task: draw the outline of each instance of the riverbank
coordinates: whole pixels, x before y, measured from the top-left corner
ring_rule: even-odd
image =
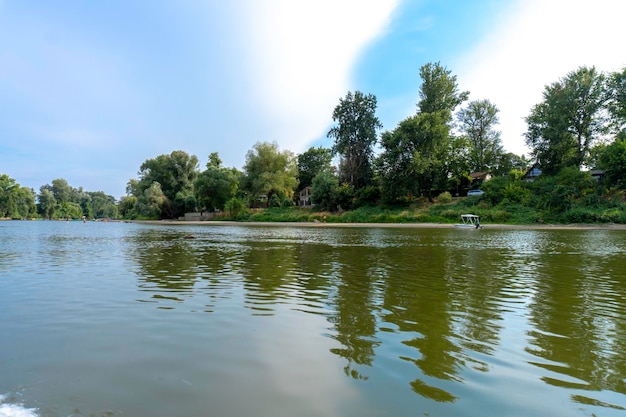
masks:
[[[455,228],[454,224],[440,223],[334,223],[312,222],[248,222],[226,221],[190,221],[168,220],[129,220],[130,223],[159,225],[191,225],[214,226],[244,226],[267,227],[288,227],[311,228],[315,227],[330,228],[409,228],[451,229]],[[539,230],[622,230],[626,231],[626,225],[622,224],[545,224],[523,225],[497,224],[483,224],[484,229]]]

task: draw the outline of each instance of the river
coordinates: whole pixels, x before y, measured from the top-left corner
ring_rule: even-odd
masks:
[[[178,417],[227,416],[283,417],[406,416],[621,416],[626,415],[626,232],[605,230],[489,230],[363,228],[148,225],[108,222],[0,221],[0,416],[49,417],[87,416]]]

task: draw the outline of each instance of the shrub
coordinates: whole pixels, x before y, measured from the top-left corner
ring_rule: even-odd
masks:
[[[439,203],[446,204],[450,203],[452,201],[452,197],[450,193],[447,191],[443,192],[437,197],[437,200]]]
[[[243,217],[247,218],[250,214],[249,210],[248,210],[241,199],[234,197],[227,201],[225,205],[225,210],[231,218],[234,218],[239,220]]]
[[[579,207],[575,207],[566,211],[562,216],[565,222],[572,223],[595,223],[598,219],[597,214],[587,208]]]

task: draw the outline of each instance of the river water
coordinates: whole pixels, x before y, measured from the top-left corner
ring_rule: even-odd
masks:
[[[399,229],[377,228],[178,226],[91,222],[0,221],[0,416],[109,416],[155,417],[250,416],[260,417],[355,416],[626,416],[626,231]]]

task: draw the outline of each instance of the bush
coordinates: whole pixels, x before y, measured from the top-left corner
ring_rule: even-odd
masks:
[[[616,208],[611,208],[613,209],[608,209],[604,211],[601,215],[599,221],[607,223],[626,223],[626,212]]]
[[[575,207],[566,211],[562,216],[564,221],[568,223],[594,223],[598,220],[598,216],[594,212],[589,209],[581,207]]]
[[[442,204],[447,204],[451,202],[452,202],[452,198],[451,194],[447,191],[446,191],[442,193],[437,197],[437,201]]]
[[[246,207],[241,199],[234,197],[227,201],[225,205],[225,210],[231,218],[239,220],[245,219],[249,217],[250,213],[249,209]]]

